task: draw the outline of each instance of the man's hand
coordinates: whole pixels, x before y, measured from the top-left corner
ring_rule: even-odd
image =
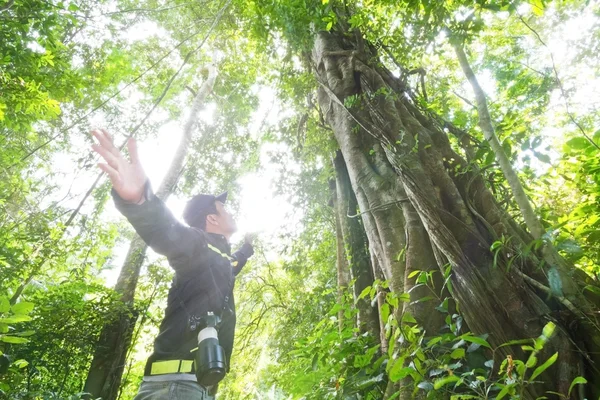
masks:
[[[130,162],[125,158],[114,145],[111,135],[105,129],[91,131],[92,135],[98,140],[99,144],[95,144],[91,147],[107,162],[97,164],[103,171],[107,173],[116,192],[125,201],[133,203],[142,204],[145,200],[143,197],[144,193],[144,189],[147,178],[139,159],[135,140],[131,138],[127,142],[130,158]]]
[[[247,233],[244,237],[244,243],[246,243],[252,245],[253,245],[254,240],[256,239],[257,235],[256,233]]]

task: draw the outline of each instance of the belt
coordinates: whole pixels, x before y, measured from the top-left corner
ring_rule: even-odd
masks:
[[[160,361],[154,361],[151,365],[150,375],[157,375],[177,373],[189,373],[193,371],[193,360],[162,360]]]

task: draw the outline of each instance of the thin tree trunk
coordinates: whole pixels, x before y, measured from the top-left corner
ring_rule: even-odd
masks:
[[[335,180],[330,180],[330,186],[335,217],[336,245],[336,259],[338,303],[342,305],[351,280],[350,271],[344,247],[344,241],[338,209],[339,209],[339,204],[337,198],[337,186]],[[345,322],[344,309],[341,309],[338,313],[338,325],[340,332],[343,328],[344,322]]]
[[[479,118],[479,125],[483,132],[484,137],[489,144],[502,171],[510,187],[527,227],[533,235],[534,239],[542,241],[542,254],[547,263],[558,271],[561,281],[555,283],[551,281],[549,286],[554,289],[557,295],[565,294],[568,299],[574,299],[578,294],[579,289],[575,283],[569,276],[568,268],[564,261],[558,254],[550,242],[544,239],[545,229],[535,213],[519,179],[495,132],[487,104],[486,96],[479,83],[469,63],[463,47],[459,43],[453,42],[453,46],[462,69],[472,87],[475,96]]]
[[[479,118],[479,125],[483,132],[486,140],[489,144],[502,171],[505,176],[525,222],[534,239],[541,241],[541,255],[549,267],[543,268],[546,272],[540,279],[548,281],[548,287],[522,273],[523,279],[533,287],[539,289],[548,296],[553,296],[579,320],[581,335],[576,335],[573,341],[584,348],[592,349],[598,348],[599,342],[597,335],[599,328],[597,319],[588,317],[596,313],[594,305],[586,300],[582,294],[582,285],[578,285],[573,276],[577,272],[575,268],[567,264],[554,247],[544,236],[545,230],[541,222],[535,213],[520,181],[496,134],[489,111],[485,94],[480,85],[469,63],[463,47],[458,42],[452,42],[454,49],[462,69],[472,87],[475,96]],[[594,336],[583,332],[596,332]]]
[[[137,314],[133,308],[135,292],[141,268],[144,262],[147,246],[137,234],[132,240],[125,260],[114,290],[121,295],[120,299],[127,309],[114,320],[104,326],[101,333],[85,384],[84,391],[91,394],[94,398],[99,397],[105,400],[113,400],[117,397],[125,364],[127,352],[131,344],[132,334],[137,318]],[[217,74],[216,67],[210,65],[208,77],[194,98],[188,119],[184,127],[183,136],[167,173],[156,193],[157,197],[165,201],[174,190],[182,170],[199,112],[203,107],[206,97],[212,90]]]
[[[357,326],[360,332],[368,332],[378,339],[380,334],[380,323],[377,308],[373,307],[369,297],[359,299],[360,294],[368,287],[372,286],[374,282],[373,270],[367,248],[368,243],[364,229],[357,218],[358,207],[357,202],[351,187],[344,159],[338,150],[334,162],[336,173],[337,203],[338,207],[337,212],[342,233],[344,253],[351,272],[352,279],[354,279],[353,291],[358,313]]]

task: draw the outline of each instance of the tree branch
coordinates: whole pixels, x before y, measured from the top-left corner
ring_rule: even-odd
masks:
[[[6,11],[7,10],[11,8],[14,3],[15,0],[9,0],[4,6],[0,7],[0,12]]]
[[[472,87],[476,100],[480,126],[486,139],[493,151],[496,159],[508,183],[527,226],[535,239],[543,241],[541,251],[544,259],[550,266],[556,268],[559,275],[563,290],[567,297],[574,300],[581,297],[576,284],[569,274],[568,267],[551,243],[544,239],[545,229],[537,217],[520,181],[496,135],[488,108],[485,94],[480,86],[474,73],[468,61],[463,47],[458,43],[452,43],[459,61],[464,73]]]

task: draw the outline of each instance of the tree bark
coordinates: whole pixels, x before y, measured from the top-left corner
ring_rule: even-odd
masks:
[[[513,267],[509,256],[494,260],[489,249],[493,241],[502,234],[513,234],[519,241],[527,237],[494,200],[479,171],[467,168],[467,162],[453,150],[442,128],[418,109],[404,93],[403,83],[392,75],[378,60],[374,47],[356,42],[356,35],[345,35],[335,32],[319,32],[315,38],[312,59],[319,85],[318,100],[326,121],[331,126],[347,165],[351,183],[361,209],[366,232],[372,252],[380,263],[393,291],[402,292],[413,287],[407,278],[411,270],[434,268],[442,275],[449,264],[452,269],[451,279],[454,297],[470,330],[476,334],[488,333],[490,343],[496,347],[511,340],[538,337],[551,315],[559,326],[539,358],[544,359],[558,350],[560,360],[542,375],[543,384],[526,386],[524,396],[534,398],[549,389],[566,394],[573,378],[581,374],[580,363],[588,362],[587,378],[589,382],[600,382],[600,377],[594,364],[598,362],[598,330],[586,331],[594,339],[587,340],[584,355],[576,331],[595,323],[595,317],[583,311],[577,315],[530,285],[528,272],[537,270],[538,260],[535,256],[522,255]],[[428,319],[441,313],[430,311],[432,302],[422,302],[425,307],[412,309],[418,323],[433,334],[440,325]],[[522,360],[525,356],[520,349],[507,346],[496,350],[497,363],[509,355]],[[579,296],[575,299],[581,310],[591,310],[592,306]],[[348,106],[343,102],[355,104],[357,98],[360,106]],[[410,393],[403,393],[400,398],[410,398]],[[404,248],[405,260],[398,256]],[[394,212],[390,204],[401,212]]]
[[[132,240],[125,260],[114,290],[121,295],[120,300],[126,308],[112,321],[108,322],[102,329],[84,388],[84,392],[90,393],[93,398],[100,397],[105,400],[113,400],[117,398],[128,351],[131,345],[132,334],[137,320],[137,314],[134,307],[134,297],[141,268],[144,262],[147,246],[143,240],[136,234]],[[217,74],[216,66],[210,65],[208,77],[199,90],[193,101],[189,116],[184,127],[183,135],[167,173],[155,195],[165,202],[173,191],[181,174],[199,112],[203,108],[206,97],[212,90]]]
[[[349,267],[344,248],[344,240],[341,225],[339,211],[338,213],[339,206],[337,198],[337,186],[335,180],[331,180],[330,185],[333,207],[335,218],[336,244],[336,251],[337,289],[338,295],[337,299],[339,304],[344,304],[345,300],[344,298],[348,289],[351,279]],[[341,309],[338,313],[338,326],[340,331],[342,330],[345,322],[344,309]]]
[[[339,219],[342,236],[344,253],[347,263],[350,267],[351,276],[354,281],[353,290],[354,298],[358,311],[357,327],[361,333],[368,332],[378,339],[380,335],[380,323],[377,308],[371,305],[370,297],[359,299],[360,294],[368,287],[372,286],[374,282],[373,270],[367,248],[367,239],[363,228],[356,217],[358,211],[357,202],[351,187],[345,163],[342,154],[337,151],[334,163],[336,172],[337,204],[337,214]]]

